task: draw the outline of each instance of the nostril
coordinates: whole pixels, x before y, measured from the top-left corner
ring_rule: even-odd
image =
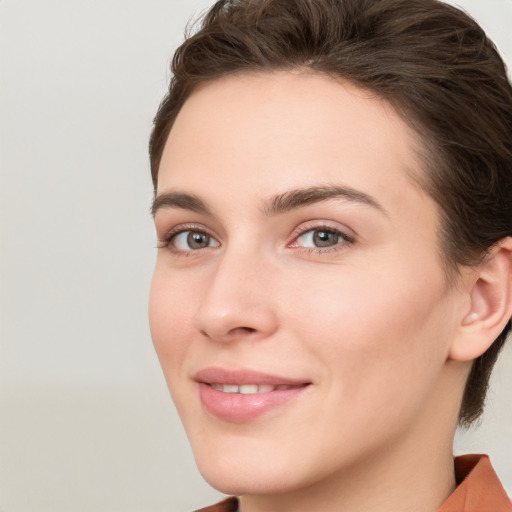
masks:
[[[257,331],[255,330],[257,329],[249,327],[241,326],[242,327],[237,327],[230,330],[229,334],[249,334]]]
[[[230,339],[235,337],[240,336],[251,334],[258,331],[257,329],[249,327],[241,326],[242,327],[237,327],[230,329],[227,333],[223,334],[216,334],[212,332],[207,332],[209,331],[201,328],[200,333],[203,337],[215,339],[213,338],[223,338]]]

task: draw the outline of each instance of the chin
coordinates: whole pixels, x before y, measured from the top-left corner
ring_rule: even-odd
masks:
[[[198,468],[205,481],[211,486],[220,492],[227,495],[263,495],[276,494],[288,492],[300,487],[300,483],[291,481],[286,477],[290,475],[290,471],[283,471],[276,468],[274,460],[268,461],[263,466],[252,464],[244,464],[244,460],[231,460],[227,456],[223,461],[214,460],[203,463],[198,462]]]
[[[297,460],[290,460],[290,456],[279,450],[278,443],[270,442],[252,437],[248,432],[245,438],[235,435],[222,439],[206,436],[201,438],[205,442],[195,442],[191,438],[192,446],[198,469],[207,483],[224,494],[233,495],[272,494],[289,491],[298,486],[301,479],[297,471],[290,468],[297,467]]]

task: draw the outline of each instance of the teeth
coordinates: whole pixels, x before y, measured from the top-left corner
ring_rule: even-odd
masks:
[[[214,383],[210,383],[211,387],[219,391],[226,393],[254,394],[259,393],[267,393],[271,392],[275,390],[285,390],[290,389],[294,386],[282,385],[278,386],[268,385],[255,385],[257,384],[250,385],[229,385]]]
[[[258,386],[256,385],[241,385],[243,386],[239,386],[239,392],[242,394],[253,394],[258,393]]]

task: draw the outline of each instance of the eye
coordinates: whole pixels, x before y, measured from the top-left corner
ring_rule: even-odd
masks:
[[[353,241],[341,232],[330,228],[317,228],[315,229],[309,229],[298,236],[292,246],[308,248],[330,248],[345,243]]]
[[[197,250],[212,247],[218,247],[220,243],[207,233],[199,231],[190,230],[186,230],[171,236],[169,242],[177,251],[186,251]]]

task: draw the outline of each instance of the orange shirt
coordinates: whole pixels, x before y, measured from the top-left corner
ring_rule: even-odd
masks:
[[[455,458],[455,467],[456,479],[459,484],[452,494],[436,512],[512,512],[512,504],[492,467],[488,455],[465,455]]]
[[[455,458],[455,467],[456,479],[459,484],[451,495],[436,512],[512,512],[512,503],[509,499],[492,467],[487,455],[466,455]],[[215,505],[200,510],[195,512],[238,512],[238,500],[234,496]]]

